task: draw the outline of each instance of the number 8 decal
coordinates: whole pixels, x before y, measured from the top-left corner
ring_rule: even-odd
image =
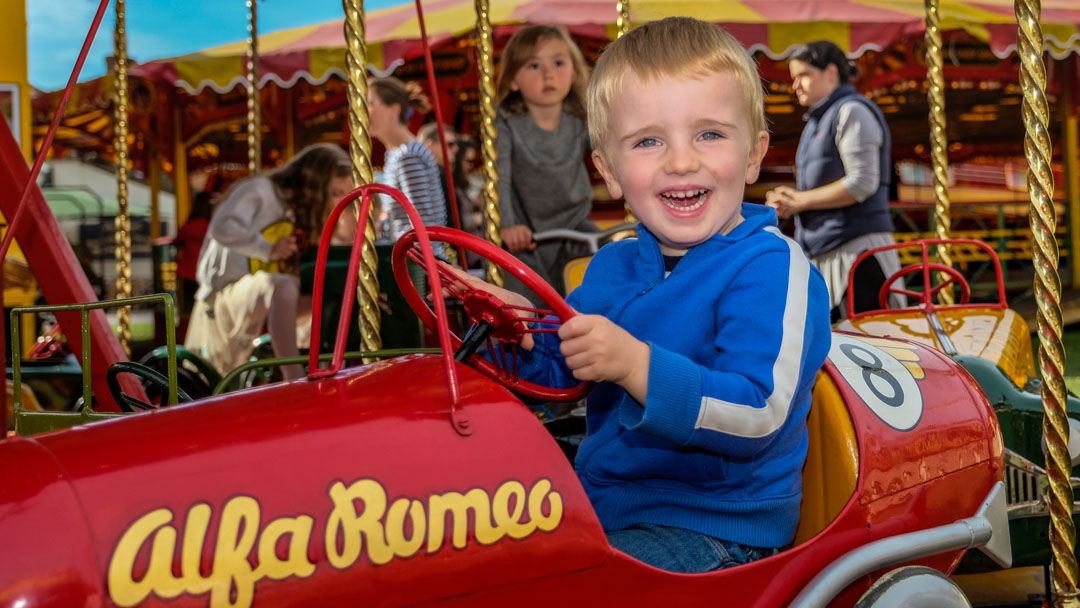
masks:
[[[904,431],[914,428],[921,418],[923,411],[923,400],[917,382],[907,367],[893,356],[877,347],[852,337],[834,333],[829,357],[840,374],[854,391],[881,420],[894,429]]]

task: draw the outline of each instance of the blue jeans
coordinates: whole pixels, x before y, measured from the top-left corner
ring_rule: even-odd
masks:
[[[775,554],[777,550],[773,548],[756,548],[718,539],[689,530],[645,523],[634,525],[628,528],[607,533],[607,538],[612,546],[645,563],[664,570],[681,573],[696,573],[722,569],[743,564]]]

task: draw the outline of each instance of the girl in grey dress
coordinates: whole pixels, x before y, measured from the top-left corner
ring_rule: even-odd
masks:
[[[588,70],[581,52],[563,28],[536,24],[521,30],[510,39],[502,56],[497,89],[499,108],[496,118],[502,239],[505,247],[534,270],[561,293],[565,293],[562,277],[563,267],[571,258],[589,255],[586,245],[567,241],[533,242],[532,233],[561,228],[592,232],[598,229],[588,218],[594,197],[584,157],[590,149],[582,97],[588,77]],[[508,281],[507,287],[520,292],[520,286]]]

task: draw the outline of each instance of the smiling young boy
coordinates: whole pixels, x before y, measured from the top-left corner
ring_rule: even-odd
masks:
[[[830,341],[828,296],[824,282],[797,244],[778,232],[774,209],[742,202],[745,184],[755,182],[768,144],[761,86],[754,61],[735,39],[715,25],[687,18],[671,18],[642,25],[610,45],[601,56],[588,87],[587,98],[594,161],[614,197],[624,197],[641,222],[637,238],[608,245],[595,254],[582,284],[567,300],[578,313],[553,334],[538,334],[524,344],[518,371],[522,377],[564,385],[575,379],[597,381],[588,403],[588,433],[576,456],[576,471],[613,546],[656,567],[679,572],[701,572],[743,563],[771,554],[793,541],[801,502],[801,473],[808,445],[806,422],[814,379],[828,352]],[[508,300],[519,303],[512,294],[489,288]]]

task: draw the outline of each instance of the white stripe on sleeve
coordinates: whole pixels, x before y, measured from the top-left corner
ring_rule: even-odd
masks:
[[[785,236],[774,226],[765,229],[783,239],[790,249],[787,294],[784,310],[782,342],[772,371],[773,381],[773,391],[763,408],[729,402],[703,395],[696,427],[748,438],[764,437],[781,427],[788,415],[800,377],[806,321],[810,267],[809,262],[799,245]]]

